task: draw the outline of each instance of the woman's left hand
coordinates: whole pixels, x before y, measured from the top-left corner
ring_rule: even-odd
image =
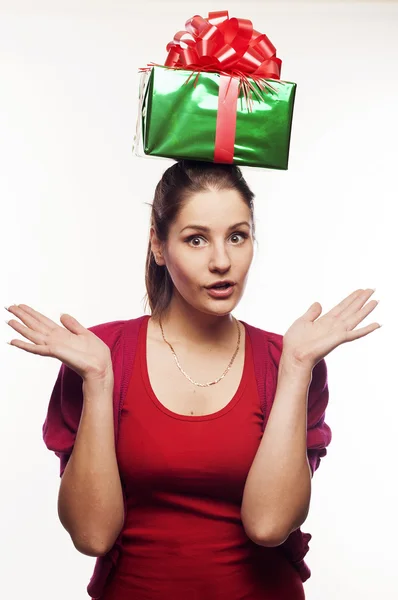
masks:
[[[367,335],[382,326],[377,323],[373,323],[358,330],[354,330],[356,326],[364,320],[374,309],[379,301],[373,300],[364,305],[375,290],[370,289],[359,289],[352,293],[327,313],[320,317],[323,308],[318,302],[314,303],[305,314],[294,322],[283,337],[283,349],[282,354],[283,360],[301,368],[310,370],[333,350],[342,343],[349,342]]]

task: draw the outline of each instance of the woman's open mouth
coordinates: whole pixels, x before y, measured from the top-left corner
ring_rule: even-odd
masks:
[[[221,298],[219,299],[227,298],[231,296],[234,290],[236,284],[232,284],[228,283],[227,284],[219,285],[213,287],[207,288],[208,293],[213,297],[216,298]]]

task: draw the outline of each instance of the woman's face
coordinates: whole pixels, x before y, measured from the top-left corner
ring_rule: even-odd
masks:
[[[253,236],[251,214],[250,210],[237,191],[233,190],[211,191],[196,194],[184,203],[175,222],[170,227],[168,241],[162,249],[162,257],[157,264],[165,264],[168,270],[175,287],[174,292],[181,296],[180,300],[184,301],[199,311],[217,315],[228,314],[237,305],[244,291],[250,266],[253,258]],[[235,284],[228,298],[214,298],[207,288],[220,280],[232,280]]]

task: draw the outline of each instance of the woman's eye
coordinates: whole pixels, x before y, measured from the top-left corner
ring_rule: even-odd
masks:
[[[195,236],[190,238],[189,238],[186,240],[188,243],[194,240],[196,240],[203,239],[197,236]]]
[[[240,236],[244,239],[246,239],[248,237],[246,233],[240,232],[242,233],[236,233],[231,236],[231,238],[234,237],[235,237],[235,238]]]
[[[243,240],[248,238],[248,234],[244,232],[237,232],[233,234],[230,237],[231,241],[234,238],[239,238],[239,236],[243,238]],[[185,240],[187,243],[191,243],[195,240],[198,240],[205,239],[201,236],[200,236],[194,235],[196,236],[191,236]],[[233,245],[237,245],[239,244],[234,242]],[[193,245],[198,246],[198,243]]]

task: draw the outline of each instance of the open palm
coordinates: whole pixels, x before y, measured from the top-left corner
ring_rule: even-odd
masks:
[[[61,326],[25,304],[11,305],[7,310],[20,319],[21,322],[11,319],[8,323],[13,329],[22,335],[33,343],[28,343],[18,339],[11,340],[10,345],[15,346],[33,354],[57,358],[84,378],[98,378],[111,373],[112,369],[111,354],[108,346],[92,332],[82,326],[78,321],[68,314],[63,314],[60,319],[63,326]]]
[[[322,307],[318,302],[314,303],[304,315],[295,321],[285,334],[283,340],[283,354],[300,366],[312,368],[339,345],[363,337],[382,326],[377,323],[373,323],[355,331],[355,327],[365,319],[367,315],[371,313],[377,305],[379,301],[373,300],[363,306],[375,291],[371,289],[359,289],[348,296],[327,313],[321,317]]]

